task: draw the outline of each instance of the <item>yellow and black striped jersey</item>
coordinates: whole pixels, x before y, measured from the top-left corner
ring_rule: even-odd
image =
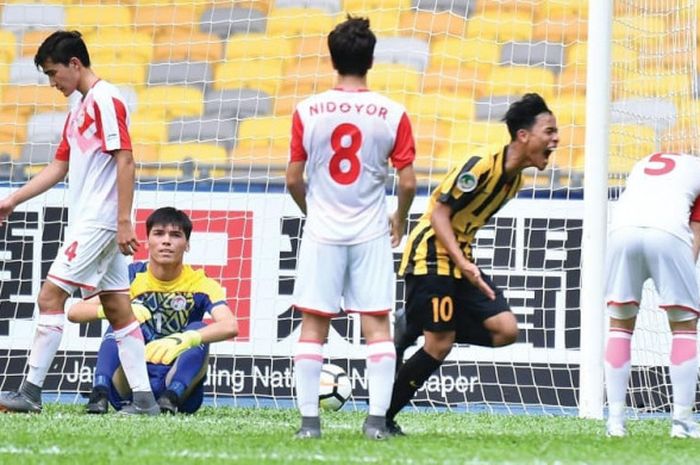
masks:
[[[465,163],[452,169],[432,193],[426,210],[409,235],[400,266],[399,274],[454,276],[461,279],[461,272],[450,258],[446,250],[437,239],[431,224],[431,215],[437,202],[443,203],[451,207],[452,215],[451,220],[452,228],[462,251],[469,260],[473,260],[471,249],[476,232],[508,201],[516,195],[522,184],[522,177],[520,173],[512,179],[507,179],[505,174],[506,148],[493,149],[468,157]]]
[[[130,289],[130,296],[132,300],[141,303],[151,311],[152,318],[142,324],[142,330],[147,327],[149,331],[143,331],[147,340],[157,339],[182,331],[189,323],[202,321],[206,313],[210,313],[215,307],[226,304],[225,291],[219,283],[207,276],[202,269],[195,270],[188,265],[184,265],[181,274],[175,279],[167,282],[159,280],[148,271],[148,262],[135,262],[129,265]]]

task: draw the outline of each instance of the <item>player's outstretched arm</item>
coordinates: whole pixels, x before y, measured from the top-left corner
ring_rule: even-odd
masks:
[[[416,190],[416,179],[413,165],[410,164],[398,171],[399,178],[398,183],[398,201],[397,208],[390,220],[391,224],[391,241],[392,247],[398,247],[406,229],[406,221]]]
[[[55,185],[64,178],[68,172],[68,162],[55,159],[36,175],[32,178],[23,186],[4,199],[0,201],[0,224],[12,213],[17,206],[26,201],[41,194]]]
[[[495,293],[491,287],[482,279],[480,271],[477,266],[466,258],[460,248],[456,238],[450,221],[452,210],[449,206],[438,201],[433,210],[431,217],[431,224],[436,234],[437,238],[445,248],[453,262],[459,267],[463,275],[486,296],[491,300],[495,300]]]
[[[94,297],[90,299],[79,301],[71,306],[67,313],[68,320],[74,323],[85,323],[107,318],[100,301],[99,297]],[[132,310],[137,320],[142,323],[152,317],[150,310],[140,303],[136,302],[131,302]]]
[[[118,217],[117,220],[117,242],[122,254],[127,255],[132,255],[139,250],[139,244],[131,220],[131,215],[133,199],[135,172],[135,167],[132,152],[129,150],[117,150],[113,154],[117,164]]]

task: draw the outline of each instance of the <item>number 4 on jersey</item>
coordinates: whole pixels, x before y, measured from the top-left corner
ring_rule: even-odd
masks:
[[[64,252],[67,257],[69,262],[70,262],[76,257],[77,253],[78,244],[77,241],[75,241],[69,245]]]

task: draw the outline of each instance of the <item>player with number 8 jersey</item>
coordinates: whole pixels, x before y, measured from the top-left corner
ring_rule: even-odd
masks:
[[[697,351],[697,322],[700,309],[700,295],[697,282],[696,263],[700,246],[700,159],[692,155],[669,153],[656,153],[639,160],[631,171],[624,191],[614,206],[608,242],[606,298],[610,320],[605,357],[605,372],[608,406],[607,435],[617,437],[625,435],[625,402],[631,367],[631,342],[645,282],[651,277],[659,294],[658,306],[666,311],[672,334],[669,371],[673,395],[673,410],[672,437],[700,438],[700,430],[693,419],[698,364]]]
[[[363,333],[367,342],[367,372],[369,387],[369,414],[363,426],[363,433],[370,439],[386,439],[385,413],[389,405],[396,359],[395,351],[390,335],[389,313],[393,307],[394,283],[392,248],[398,246],[406,227],[406,219],[415,191],[416,182],[412,164],[415,157],[415,147],[410,123],[403,106],[367,88],[367,72],[371,67],[376,39],[366,19],[349,17],[328,35],[328,44],[333,64],[338,74],[338,84],[335,88],[311,97],[299,103],[293,116],[289,166],[287,170],[287,186],[294,200],[306,217],[294,293],[294,308],[302,313],[301,334],[294,356],[297,399],[303,422],[296,436],[303,438],[319,437],[321,433],[318,403],[320,373],[323,364],[322,347],[328,335],[330,319],[342,309],[360,314]],[[389,162],[398,172],[398,207],[392,216],[388,217],[385,189],[389,174]]]

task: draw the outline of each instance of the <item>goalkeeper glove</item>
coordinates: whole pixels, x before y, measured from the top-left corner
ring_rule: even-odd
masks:
[[[196,346],[202,344],[202,337],[200,331],[190,330],[183,333],[175,333],[163,338],[151,342],[147,344],[145,350],[146,360],[152,363],[169,365],[182,353],[188,349]]]
[[[139,323],[143,323],[147,320],[151,319],[152,315],[150,310],[142,304],[137,302],[132,302],[131,305],[132,311]],[[106,317],[103,306],[99,304],[97,311],[97,317],[100,319],[105,319]]]

